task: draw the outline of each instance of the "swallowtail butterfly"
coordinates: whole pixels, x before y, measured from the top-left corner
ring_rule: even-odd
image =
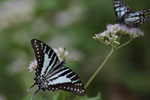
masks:
[[[32,39],[31,42],[33,48],[36,56],[36,58],[38,65],[36,69],[36,71],[35,75],[36,75],[34,79],[35,81],[33,85],[28,89],[30,89],[36,85],[38,86],[38,88],[32,96],[30,100],[32,100],[32,99],[36,93],[37,94],[40,90],[46,91],[44,90],[55,91],[56,91],[60,89],[66,91],[71,92],[79,96],[84,96],[85,94],[85,90],[83,85],[80,79],[77,74],[67,67],[64,66],[65,62],[66,61],[60,61],[57,55],[52,48],[47,45],[41,41],[36,39]]]
[[[150,12],[150,9],[145,9],[133,12],[132,10],[131,12],[131,10],[128,5],[127,5],[120,0],[114,0],[114,10],[117,17],[117,22],[121,24],[125,24],[129,27],[138,27],[146,21],[146,13],[149,12]]]

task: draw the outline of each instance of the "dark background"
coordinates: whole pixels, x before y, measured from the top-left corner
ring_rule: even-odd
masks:
[[[35,58],[30,42],[31,39],[36,38],[41,40],[46,43],[52,47],[65,47],[69,54],[67,60],[67,65],[77,73],[80,77],[84,84],[85,84],[98,67],[103,61],[111,49],[100,43],[92,38],[95,33],[102,32],[106,29],[106,24],[114,24],[116,17],[113,10],[113,0],[0,0],[0,100],[23,100],[27,96],[31,96],[31,95],[35,89],[29,92],[25,91],[33,82],[34,72],[30,73],[28,69],[27,69],[30,62]],[[150,33],[150,20],[149,20],[139,28],[144,31],[145,35],[136,39],[128,45],[116,51],[92,83],[87,90],[87,94],[89,97],[96,96],[98,92],[102,92],[101,93],[103,100],[150,100]],[[150,0],[124,0],[132,9],[133,11],[150,8]],[[57,92],[48,92],[42,93],[42,92],[37,95],[51,98]],[[69,94],[73,97],[75,95]]]

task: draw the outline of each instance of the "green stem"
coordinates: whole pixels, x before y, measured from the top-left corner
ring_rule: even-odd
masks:
[[[85,87],[85,89],[88,87],[93,80],[103,67],[104,65],[107,61],[114,51],[114,49],[111,49],[110,53],[109,53],[103,62],[92,76],[86,84]]]
[[[114,51],[113,47],[110,52],[107,56],[103,62],[92,76],[87,83],[86,82],[85,89],[90,85],[90,84],[99,72],[100,72],[104,65],[108,60],[113,53]],[[77,96],[72,100],[77,100],[78,98],[78,96]]]
[[[119,49],[125,46],[130,43],[133,39],[130,39],[130,40],[121,45],[116,48],[117,49]]]

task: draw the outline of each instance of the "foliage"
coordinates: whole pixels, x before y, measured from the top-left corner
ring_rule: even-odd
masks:
[[[90,97],[85,96],[79,99],[80,100],[103,100],[101,98],[101,94],[100,91],[97,95],[97,96],[89,98]]]
[[[47,100],[41,97],[34,97],[33,100]],[[23,99],[24,100],[30,100],[30,96],[28,96]]]

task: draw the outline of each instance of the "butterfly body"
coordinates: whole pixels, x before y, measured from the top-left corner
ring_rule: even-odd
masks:
[[[35,82],[30,88],[30,89],[35,85],[39,86],[38,87],[38,90],[32,95],[31,100],[36,93],[41,90],[45,91],[46,90],[52,91],[56,91],[60,89],[63,90],[74,93],[75,94],[80,96],[84,96],[85,94],[85,90],[83,85],[80,79],[77,75],[77,74],[67,67],[64,66],[65,62],[66,61],[60,61],[57,55],[53,50],[52,48],[51,48],[47,45],[41,41],[36,39],[32,39],[31,42],[33,48],[36,56],[36,58],[38,65],[36,69],[35,78],[34,77]]]
[[[138,27],[142,24],[145,23],[146,19],[146,13],[149,12],[150,12],[150,9],[147,9],[136,11],[135,12],[131,11],[131,10],[128,5],[124,4],[121,0],[114,0],[114,10],[117,17],[117,22],[121,24],[125,24],[129,27]]]
[[[38,85],[38,86],[41,90],[45,91],[48,87],[47,83],[45,79],[40,77],[37,77],[33,80],[35,80],[36,85]]]

